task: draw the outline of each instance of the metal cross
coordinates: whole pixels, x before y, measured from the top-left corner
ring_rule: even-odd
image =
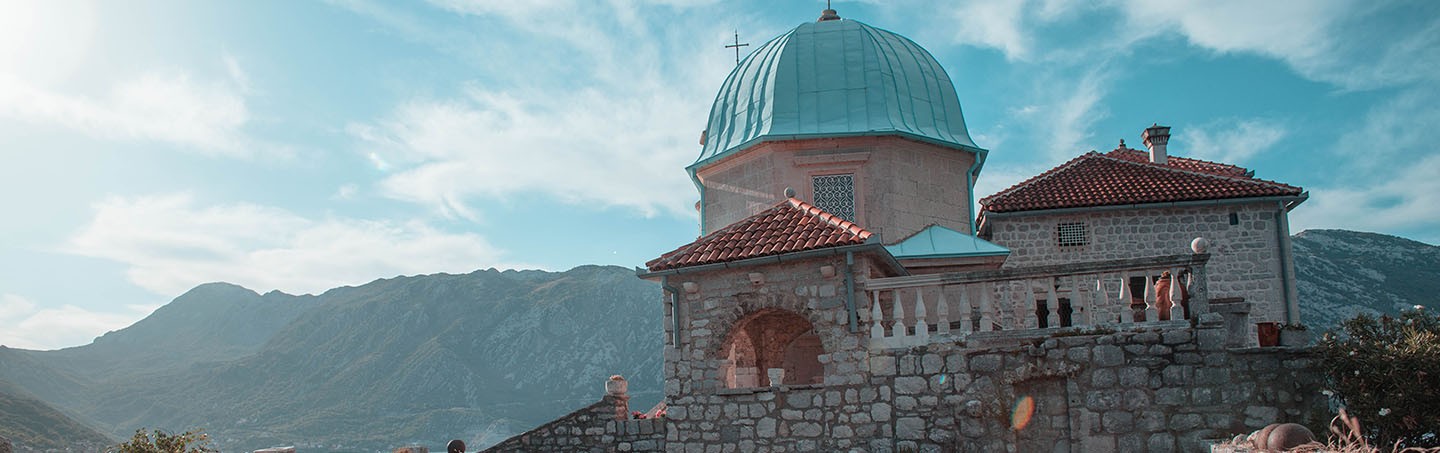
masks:
[[[740,47],[748,46],[748,43],[740,43],[738,39],[738,30],[736,30],[735,35],[735,44],[723,46],[726,48],[734,48],[736,55],[736,64],[740,63]]]

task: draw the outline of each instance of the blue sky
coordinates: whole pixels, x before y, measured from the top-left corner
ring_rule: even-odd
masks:
[[[726,44],[737,30],[750,48],[820,14],[821,1],[400,1],[231,1],[9,2],[0,19],[0,345],[45,349],[79,345],[133,322],[197,284],[225,280],[263,292],[312,293],[394,276],[495,268],[565,269],[589,263],[635,266],[696,236],[695,191],[682,169],[694,160],[713,95],[735,61]],[[1305,187],[1312,198],[1292,214],[1292,229],[1341,228],[1381,232],[1440,244],[1440,70],[1440,1],[1046,1],[924,2],[836,1],[840,15],[906,35],[935,54],[955,83],[974,142],[992,151],[975,196],[988,195],[1088,150],[1111,150],[1121,138],[1138,148],[1141,129],[1155,122],[1174,127],[1171,154],[1237,163],[1267,178]]]

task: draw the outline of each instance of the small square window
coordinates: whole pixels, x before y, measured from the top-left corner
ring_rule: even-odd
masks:
[[[1086,234],[1086,230],[1085,223],[1061,223],[1057,225],[1057,233],[1058,245],[1062,247],[1083,246],[1088,244],[1088,238]]]
[[[854,185],[854,174],[849,174],[817,176],[812,177],[814,200],[814,204],[827,212],[853,222],[855,218]]]
[[[1239,222],[1238,213],[1232,212],[1230,213],[1229,214],[1229,224],[1232,225],[1238,225]]]

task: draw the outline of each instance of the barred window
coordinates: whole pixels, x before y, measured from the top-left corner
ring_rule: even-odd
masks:
[[[1062,247],[1079,246],[1087,245],[1089,241],[1087,237],[1085,223],[1059,223],[1057,226],[1057,233],[1058,245]]]
[[[812,177],[814,200],[814,204],[825,211],[850,221],[855,221],[854,184],[854,174],[833,175],[817,176]]]

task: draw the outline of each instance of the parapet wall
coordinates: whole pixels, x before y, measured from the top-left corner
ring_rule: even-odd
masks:
[[[622,418],[628,414],[628,396],[607,394],[599,402],[566,415],[495,445],[481,452],[656,452],[665,451],[665,419],[628,420]]]
[[[1009,346],[970,348],[958,343],[939,343],[922,347],[872,351],[859,374],[867,376],[863,382],[723,390],[682,396],[669,402],[668,451],[708,451],[734,444],[742,451],[758,448],[812,451],[862,450],[874,451],[1198,451],[1208,439],[1225,439],[1281,420],[1319,425],[1325,415],[1314,359],[1307,351],[1286,348],[1226,349],[1223,328],[1178,329],[1065,336],[1013,341]]]

